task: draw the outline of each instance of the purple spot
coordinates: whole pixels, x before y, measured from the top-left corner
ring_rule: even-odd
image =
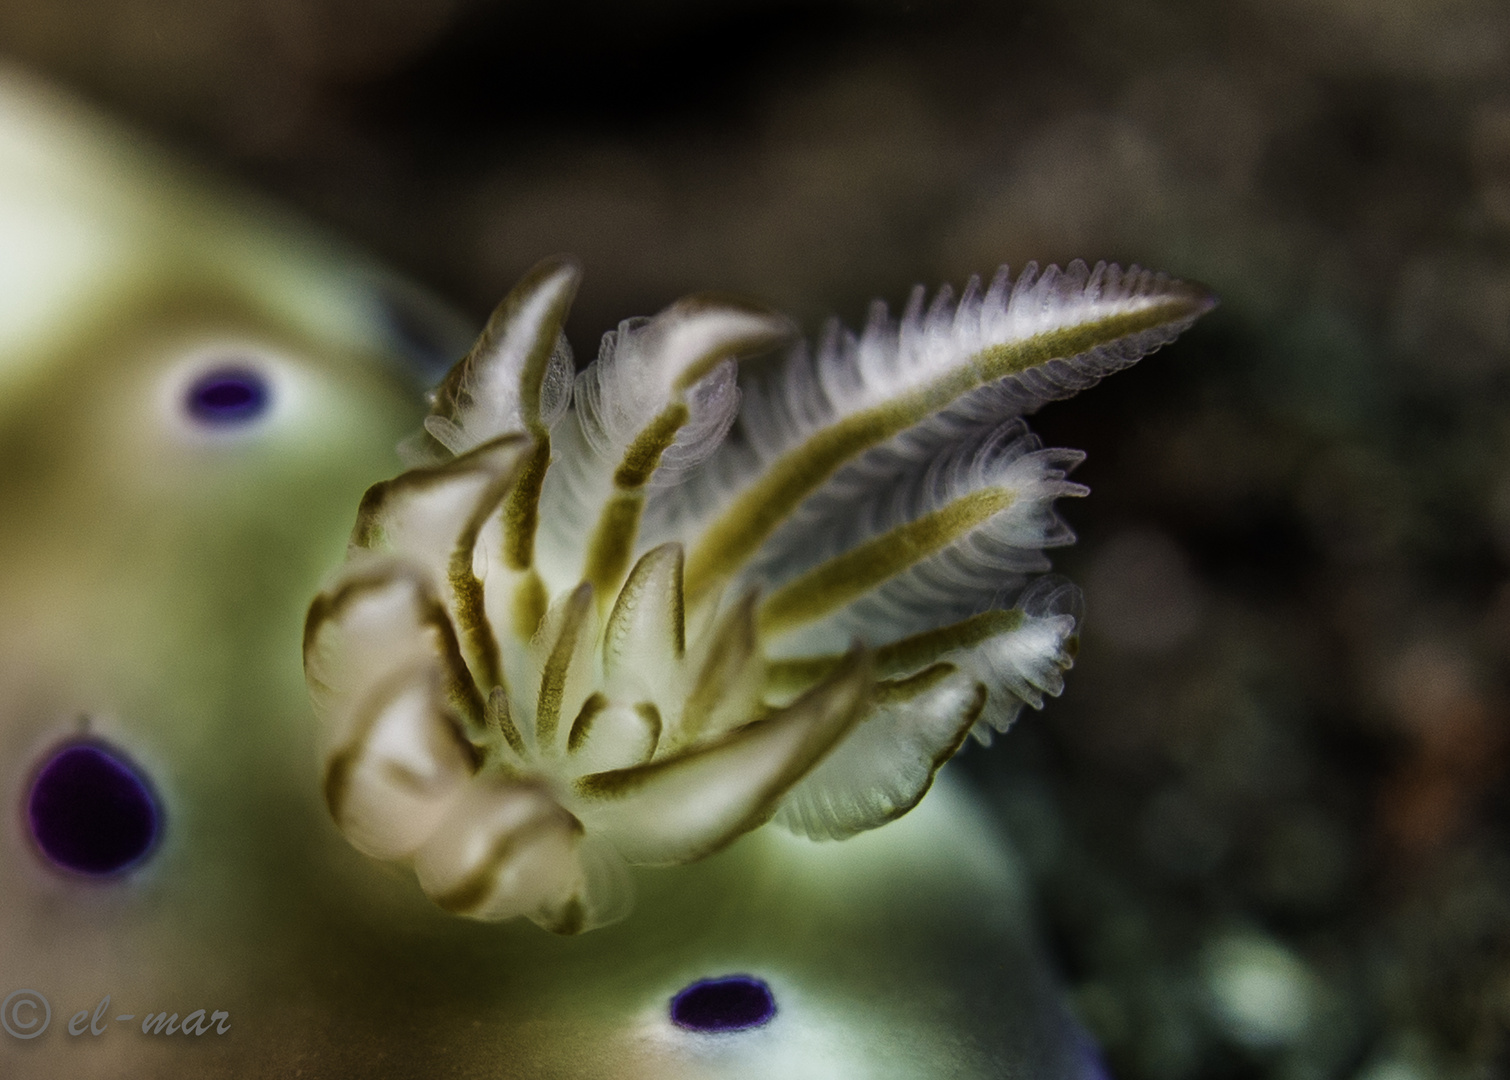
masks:
[[[228,426],[244,424],[261,416],[270,404],[271,392],[265,377],[251,368],[228,366],[202,374],[189,388],[186,405],[191,416],[202,423],[213,426]]]
[[[701,1032],[728,1032],[763,1026],[774,1017],[777,1008],[769,986],[763,981],[747,974],[695,981],[676,994],[671,1003],[671,1019],[678,1027]]]
[[[31,834],[41,851],[59,868],[87,875],[108,875],[128,870],[152,850],[161,831],[161,808],[149,781],[124,753],[100,740],[73,741],[54,751],[35,776],[27,801],[27,818]]]

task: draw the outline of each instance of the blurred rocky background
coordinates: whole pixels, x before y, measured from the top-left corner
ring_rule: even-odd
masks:
[[[811,332],[832,312],[857,324],[868,300],[1030,259],[1104,258],[1151,265],[1213,285],[1224,304],[1177,345],[1037,419],[1046,439],[1091,451],[1079,475],[1096,493],[1065,511],[1083,537],[1057,564],[1086,587],[1089,615],[1079,663],[1063,698],[963,764],[997,805],[1034,872],[1048,937],[1079,1009],[1122,1080],[1246,1077],[1429,1080],[1510,1075],[1510,809],[1506,797],[1510,640],[1510,9],[1500,0],[1026,0],[1015,2],[852,0],[0,0],[0,51],[57,78],[224,172],[285,200],[453,298],[478,318],[538,256],[574,251],[589,271],[569,333],[587,357],[602,330],[693,289],[722,288],[760,296],[794,313]]]

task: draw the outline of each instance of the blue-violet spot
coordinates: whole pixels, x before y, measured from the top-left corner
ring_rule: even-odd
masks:
[[[696,981],[679,992],[671,1001],[671,1019],[678,1027],[701,1032],[732,1032],[765,1025],[774,1017],[776,1010],[775,1000],[768,985],[760,979],[745,974]]]
[[[35,777],[27,801],[27,819],[32,837],[46,857],[62,869],[89,875],[111,875],[131,868],[152,850],[161,832],[161,804],[144,774],[123,752],[99,740],[71,742],[54,751]]]
[[[210,426],[236,426],[255,420],[265,413],[271,401],[271,391],[266,379],[261,373],[246,367],[228,366],[209,371],[195,380],[188,390],[186,404],[188,412],[195,420]]]

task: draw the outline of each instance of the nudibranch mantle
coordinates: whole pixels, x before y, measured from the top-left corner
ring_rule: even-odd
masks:
[[[957,301],[946,286],[928,305],[920,288],[896,323],[879,304],[859,337],[832,326],[814,356],[796,346],[772,385],[740,391],[736,361],[776,348],[793,336],[784,318],[740,301],[696,296],[606,334],[597,360],[576,376],[562,326],[580,277],[574,263],[558,258],[539,264],[496,310],[478,341],[435,391],[423,431],[402,447],[411,469],[370,489],[361,504],[346,563],[309,609],[304,644],[306,674],[322,730],[326,805],[349,842],[373,858],[411,862],[426,893],[447,911],[491,921],[522,916],[570,934],[621,919],[633,902],[628,866],[693,862],[770,820],[814,839],[850,837],[907,813],[971,732],[984,742],[1061,688],[1075,648],[1079,592],[1049,576],[1044,550],[1073,540],[1052,503],[1087,490],[1065,478],[1083,455],[1042,446],[1020,419],[1046,401],[1067,396],[1169,342],[1215,302],[1205,290],[1149,271],[1079,263],[971,282]]]

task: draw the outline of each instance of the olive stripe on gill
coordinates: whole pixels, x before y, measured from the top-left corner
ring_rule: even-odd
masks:
[[[662,717],[658,708],[653,702],[645,701],[635,705],[634,710],[645,722],[651,737],[649,751],[646,756],[647,761],[653,757],[658,747],[663,729]]]
[[[527,752],[521,734],[513,721],[508,695],[504,687],[495,685],[489,694],[486,720],[501,735],[507,745],[520,759],[525,759]]]
[[[728,338],[682,370],[672,384],[672,389],[680,394],[688,390],[725,360],[752,355],[776,345],[790,336],[791,330],[785,319],[764,306],[738,297],[705,292],[687,297],[674,303],[664,314],[676,313],[685,318],[709,311],[719,314],[735,313],[750,318],[776,321],[744,335]]]
[[[961,713],[961,719],[952,740],[940,748],[933,758],[933,767],[927,784],[918,792],[917,797],[911,805],[916,805],[931,786],[938,770],[958,752],[973,727],[985,711],[989,695],[987,687],[977,680],[974,684],[974,691],[970,702]],[[899,817],[910,807],[900,808],[895,816]]]
[[[509,611],[515,633],[521,640],[528,641],[533,637],[548,610],[549,596],[543,580],[536,570],[531,568],[517,584]]]
[[[461,362],[455,365],[437,389],[431,415],[453,420],[474,398],[472,386],[475,370],[496,349],[501,338],[514,329],[528,303],[552,278],[561,277],[563,284],[555,300],[545,311],[536,326],[527,356],[521,368],[517,390],[521,415],[528,433],[538,438],[546,433],[540,415],[541,388],[564,321],[574,299],[579,275],[573,263],[562,258],[549,258],[536,265],[505,297],[494,310],[477,341]]]
[[[398,568],[388,568],[348,580],[334,593],[321,593],[314,600],[306,617],[303,638],[303,654],[307,677],[309,673],[310,652],[324,624],[337,618],[344,609],[363,595],[405,580],[413,591],[418,609],[415,613],[417,622],[435,631],[437,657],[442,663],[444,696],[466,728],[465,735],[472,741],[485,742],[485,704],[461,653],[460,647],[443,604],[423,583]]]
[[[536,323],[519,378],[517,390],[521,417],[536,446],[507,495],[502,512],[504,562],[513,570],[521,573],[532,569],[542,486],[550,461],[550,436],[540,414],[542,390],[562,327],[575,296],[579,272],[571,261],[557,257],[541,261],[496,307],[476,344],[464,360],[453,368],[437,392],[432,414],[452,421],[473,398],[472,381],[477,367],[493,354],[509,331],[516,331],[528,305],[554,278],[560,281],[559,291]],[[532,602],[544,586],[528,578],[519,584],[513,607],[524,637],[531,636],[546,605]]]
[[[576,753],[586,742],[590,735],[594,721],[608,706],[609,702],[601,692],[593,692],[584,703],[568,734],[567,748],[569,753]],[[644,723],[649,737],[649,747],[640,762],[649,761],[656,752],[663,728],[660,711],[654,703],[646,701],[634,705],[633,711]]]
[[[772,636],[819,618],[855,600],[876,587],[945,548],[1014,503],[1015,493],[1003,488],[988,488],[971,493],[884,533],[804,573],[771,595],[761,607],[759,622],[761,632]]]
[[[356,710],[350,738],[328,756],[322,783],[322,790],[327,808],[333,820],[340,824],[344,822],[344,809],[352,774],[359,763],[375,728],[387,709],[409,688],[420,668],[401,669],[379,684]],[[455,727],[444,712],[438,712],[437,718],[475,771],[480,763],[479,752]],[[417,782],[404,785],[419,790],[424,790],[423,779],[405,768],[405,772]]]
[[[727,733],[718,742],[727,744],[761,731],[768,725],[802,709],[825,710],[837,702],[841,710],[857,710],[872,700],[873,686],[869,664],[863,650],[857,649],[844,655],[839,666],[820,683],[790,705],[770,711],[759,723],[746,724]],[[591,798],[616,799],[630,797],[657,777],[684,767],[703,763],[707,756],[706,747],[691,751],[683,751],[646,764],[581,776],[572,785],[578,794]],[[797,767],[799,772],[805,772],[813,763],[809,760]]]
[[[912,675],[899,678],[881,680],[876,686],[876,704],[896,704],[908,702],[946,681],[960,670],[956,665],[946,662],[938,662]]]
[[[457,624],[473,661],[478,665],[483,685],[501,685],[504,681],[500,648],[484,610],[483,587],[472,570],[472,553],[482,526],[509,492],[522,468],[518,455],[503,468],[490,470],[487,463],[502,450],[524,450],[527,440],[518,434],[507,434],[484,443],[442,465],[412,470],[394,479],[373,484],[363,496],[351,539],[354,546],[377,551],[388,542],[383,525],[384,509],[407,492],[422,492],[471,473],[485,477],[493,471],[457,538],[448,561],[446,574],[456,600]]]
[[[635,430],[612,474],[613,491],[591,532],[582,577],[593,584],[603,605],[612,597],[629,569],[645,508],[646,485],[693,416],[685,395],[724,361],[771,346],[787,335],[787,327],[772,323],[770,313],[756,306],[704,296],[680,300],[637,332],[648,334],[651,348],[661,350],[661,358],[648,363],[669,365],[675,372],[669,387],[659,388],[664,395],[659,410]],[[711,344],[694,336],[690,350],[667,327],[708,326],[703,320],[726,320],[730,315],[767,321],[763,327],[732,335],[716,333]],[[635,345],[625,352],[626,339],[622,330],[608,366],[597,371],[600,378],[612,370],[607,392],[635,357]]]
[[[549,913],[547,921],[539,924],[550,932],[565,936],[573,936],[582,932],[587,920],[586,909],[579,895],[573,895],[558,911]]]
[[[447,573],[455,600],[458,629],[480,667],[481,683],[485,686],[506,686],[500,646],[486,613],[483,582],[476,576],[473,565],[473,555],[481,529],[493,510],[505,496],[518,471],[517,466],[491,484],[458,537],[450,558]]]
[[[443,893],[432,895],[434,902],[443,909],[454,914],[465,914],[479,907],[496,885],[499,870],[508,863],[517,847],[532,840],[538,835],[559,826],[559,819],[549,816],[495,839],[486,856],[471,873],[455,886]],[[581,822],[568,814],[571,829],[579,836],[584,832]]]
[[[519,389],[521,412],[530,433],[538,438],[544,435],[546,430],[541,418],[541,392],[558,339],[574,299],[580,274],[575,265],[570,260],[554,258],[543,261],[539,266],[539,274],[531,273],[511,293],[533,292],[540,284],[557,274],[565,272],[568,276],[566,284],[539,324],[528,358],[521,372]]]
[[[939,769],[959,751],[973,727],[985,710],[989,695],[987,687],[976,681],[971,699],[961,711],[950,738],[938,747],[931,760],[927,780],[910,799],[899,800],[893,809],[883,816],[878,824],[888,823],[902,817],[919,803],[931,788]]]
[[[990,638],[1013,631],[1021,625],[1024,617],[1020,609],[995,609],[972,616],[952,624],[906,637],[872,650],[877,673],[883,676],[914,672],[951,652],[976,646]],[[770,661],[766,667],[766,684],[769,690],[780,691],[801,690],[824,677],[844,659],[842,654],[825,655]]]
[[[710,589],[728,579],[795,508],[849,460],[945,408],[967,392],[1055,359],[1076,357],[1123,338],[1200,313],[1200,298],[1192,292],[1138,310],[1038,335],[1022,341],[989,347],[947,370],[938,379],[881,404],[854,413],[818,431],[777,458],[711,523],[689,555],[686,588],[694,602]]]
[[[351,545],[370,550],[380,549],[388,540],[382,525],[382,510],[396,496],[411,492],[422,492],[470,473],[486,474],[484,463],[501,450],[512,449],[523,450],[529,440],[520,434],[506,434],[485,442],[447,462],[434,466],[414,468],[396,477],[373,484],[364,492],[350,538]],[[503,491],[491,495],[491,484],[482,499],[488,504],[481,514],[485,518],[503,497]],[[510,467],[500,472],[500,478],[505,474],[511,479],[520,470],[517,459]]]
[[[515,320],[524,299],[552,277],[565,271],[571,276],[538,328],[519,381],[520,408],[527,430],[536,442],[535,450],[524,466],[506,500],[502,512],[504,563],[511,569],[528,575],[517,585],[512,607],[516,631],[526,639],[533,635],[548,606],[544,586],[532,566],[540,515],[540,500],[551,457],[550,435],[540,416],[541,390],[558,337],[576,293],[576,268],[567,260],[548,258],[511,292],[495,316]]]
[[[614,474],[614,482],[619,488],[627,490],[642,488],[657,467],[661,457],[674,441],[679,430],[690,419],[690,411],[684,403],[676,402],[664,409],[648,426],[638,433],[627,449],[621,462]]]
[[[533,564],[534,546],[539,520],[539,505],[544,479],[550,463],[551,445],[547,434],[536,435],[536,448],[525,464],[504,504],[503,513],[504,539],[504,558],[509,568],[517,572],[529,570]]]
[[[538,434],[535,451],[525,463],[502,508],[504,565],[525,576],[516,583],[511,610],[515,633],[526,641],[533,636],[548,606],[545,585],[532,565],[539,520],[539,506],[546,474],[549,468],[551,448],[548,434]]]
[[[717,706],[726,698],[729,687],[736,683],[748,663],[758,662],[755,608],[758,594],[752,590],[744,595],[725,617],[723,623],[715,632],[697,679],[685,701],[677,734],[678,747],[695,742]]]
[[[926,781],[907,798],[900,799],[885,813],[870,819],[867,828],[873,828],[897,820],[918,805],[931,788],[939,769],[959,751],[973,727],[984,712],[989,696],[986,685],[974,681],[972,695],[956,717],[950,737],[939,745],[931,758]],[[895,700],[888,701],[886,697],[888,682],[882,682],[879,687],[878,704],[895,704]],[[939,665],[951,669],[940,677],[929,679],[930,685],[936,685],[954,671],[953,665]],[[914,680],[892,681],[898,689]],[[867,715],[866,722],[881,714],[877,711]]]
[[[643,764],[579,777],[572,786],[578,797],[597,802],[627,800],[643,794],[654,800],[655,791],[678,773],[691,772],[694,782],[711,783],[705,775],[718,774],[722,753],[741,750],[751,740],[782,737],[795,728],[802,740],[795,751],[783,755],[779,768],[767,775],[743,776],[746,787],[731,808],[736,815],[702,837],[699,844],[678,853],[675,862],[692,862],[714,853],[774,815],[777,801],[821,759],[822,755],[857,723],[870,703],[872,681],[868,657],[858,649],[846,655],[845,662],[825,681],[788,707],[774,711],[766,720],[734,730],[713,746]],[[727,799],[727,776],[723,776],[721,794]]]
[[[644,497],[642,492],[615,492],[603,507],[587,553],[583,576],[603,599],[614,596],[627,571],[644,508]]]
[[[631,632],[631,622],[638,605],[654,598],[646,595],[651,582],[668,557],[672,559],[667,594],[667,626],[672,638],[666,643],[672,656],[679,660],[685,655],[685,611],[682,584],[684,559],[681,544],[672,542],[653,549],[640,557],[619,592],[608,618],[603,636],[604,661],[611,667],[621,660]]]
[[[567,743],[568,752],[575,753],[585,742],[589,735],[594,718],[608,706],[607,698],[600,692],[595,691],[584,702],[569,731]]]
[[[644,507],[643,487],[658,466],[662,455],[675,441],[678,432],[691,416],[685,403],[675,402],[664,409],[631,442],[614,474],[615,493],[601,512],[587,555],[584,578],[593,584],[601,598],[613,596],[628,570]]]
[[[577,640],[589,611],[593,596],[592,586],[585,582],[578,585],[567,601],[559,634],[544,664],[537,703],[536,728],[538,746],[542,752],[549,752],[554,745],[559,722],[566,677],[577,646]]]

